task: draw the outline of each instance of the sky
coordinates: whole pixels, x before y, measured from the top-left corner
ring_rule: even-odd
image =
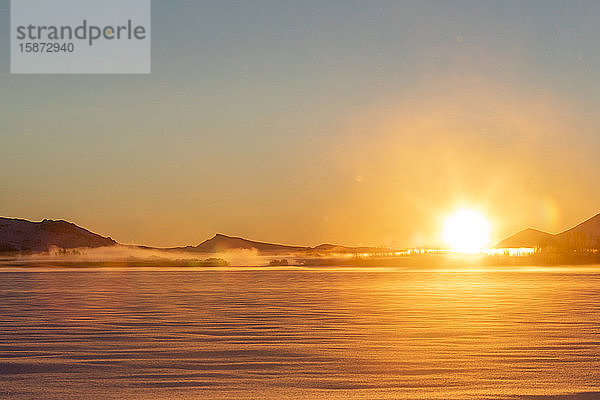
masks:
[[[148,75],[10,75],[9,0],[0,2],[0,215],[37,220],[47,218],[68,220],[121,242],[160,246],[195,245],[217,233],[291,244],[314,245],[325,242],[351,245],[426,246],[439,243],[444,216],[463,206],[482,211],[492,223],[492,240],[498,240],[528,226],[556,233],[600,212],[600,133],[600,79],[600,3],[596,1],[210,1],[152,1],[152,73]]]

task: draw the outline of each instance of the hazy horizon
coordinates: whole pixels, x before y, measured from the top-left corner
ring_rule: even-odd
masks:
[[[598,213],[600,166],[597,104],[600,99],[599,67],[598,2],[578,2],[576,8],[559,1],[496,2],[382,2],[337,1],[224,3],[152,2],[152,74],[145,76],[9,75],[9,0],[0,0],[0,112],[2,145],[0,149],[0,215],[32,220],[65,219],[124,243],[164,246],[195,244],[218,233],[270,242],[313,245],[324,243],[400,247],[438,244],[443,217],[462,206],[480,210],[491,220],[493,243],[529,226],[556,234]]]

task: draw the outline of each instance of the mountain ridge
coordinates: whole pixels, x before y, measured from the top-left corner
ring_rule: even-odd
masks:
[[[14,218],[0,217],[0,252],[46,252],[54,247],[64,249],[70,249],[84,247],[105,247],[118,245],[112,238],[102,236],[64,220],[55,220],[45,219],[39,222],[34,222],[18,218]]]
[[[47,219],[35,222],[20,218],[0,217],[0,253],[31,252],[47,252],[54,248],[65,249],[106,247],[121,245],[109,236],[102,236],[68,221]],[[324,243],[313,247],[309,246],[288,245],[258,241],[217,233],[211,238],[203,241],[195,246],[161,248],[146,246],[132,246],[138,248],[173,252],[177,251],[191,253],[212,254],[236,250],[253,250],[265,255],[300,253],[309,255],[328,254],[357,254],[361,253],[378,254],[388,254],[397,251],[389,248],[377,247],[353,247]],[[532,228],[527,228],[500,241],[494,248],[552,248],[560,250],[579,250],[600,249],[600,213],[556,235]]]
[[[246,250],[255,249],[261,252],[270,253],[303,251],[309,249],[309,247],[302,246],[286,245],[250,240],[245,238],[217,233],[213,237],[202,242],[196,246],[177,247],[171,249],[178,250],[183,249],[194,252],[205,253],[215,253],[233,250],[235,249]]]
[[[599,213],[567,230],[554,234],[531,228],[524,229],[506,238],[494,246],[494,248],[517,248],[521,247],[538,248],[552,248],[566,250],[600,249],[600,213]]]
[[[167,249],[173,251],[186,251],[202,253],[215,253],[234,250],[256,250],[260,253],[265,254],[276,254],[295,253],[299,252],[316,254],[321,253],[387,253],[395,251],[389,248],[369,247],[354,247],[332,244],[321,244],[313,247],[309,246],[289,245],[250,240],[245,238],[218,233],[211,238],[206,240],[195,246],[176,247]]]
[[[516,248],[537,247],[541,247],[549,243],[555,235],[543,231],[532,228],[527,228],[504,239],[493,247],[498,248]]]
[[[120,244],[109,237],[102,236],[64,220],[53,220],[45,219],[39,222],[34,222],[24,219],[16,218],[0,217],[0,253],[23,252],[47,252],[54,248],[66,249],[85,248],[91,248],[120,245],[125,247],[172,252],[180,252],[210,254],[235,250],[254,250],[263,255],[270,255],[300,253],[308,254],[361,253],[385,253],[394,251],[390,249],[374,247],[352,247],[330,244],[322,244],[314,247],[271,243],[246,239],[241,237],[227,235],[219,233],[195,246],[160,248],[148,246],[128,246]]]

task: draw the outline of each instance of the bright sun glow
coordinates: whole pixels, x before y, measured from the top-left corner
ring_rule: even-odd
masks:
[[[485,248],[489,245],[491,228],[490,224],[483,214],[477,211],[469,209],[460,209],[447,217],[444,222],[443,232],[442,236],[447,245],[455,252],[466,253],[475,253]]]

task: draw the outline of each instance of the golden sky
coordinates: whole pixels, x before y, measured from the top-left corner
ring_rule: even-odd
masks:
[[[467,2],[367,2],[219,4],[176,1],[154,5],[152,74],[147,76],[21,76],[9,74],[8,34],[0,38],[0,170],[0,215],[39,220],[45,218],[66,219],[122,242],[164,246],[196,244],[218,232],[267,241],[314,245],[324,242],[402,247],[439,244],[443,216],[462,206],[479,209],[490,218],[493,241],[529,226],[552,232],[563,230],[599,212],[598,112],[600,27],[593,16],[599,15],[600,4],[583,2],[567,9],[558,2],[477,3]],[[9,23],[7,0],[0,2],[0,26]]]

